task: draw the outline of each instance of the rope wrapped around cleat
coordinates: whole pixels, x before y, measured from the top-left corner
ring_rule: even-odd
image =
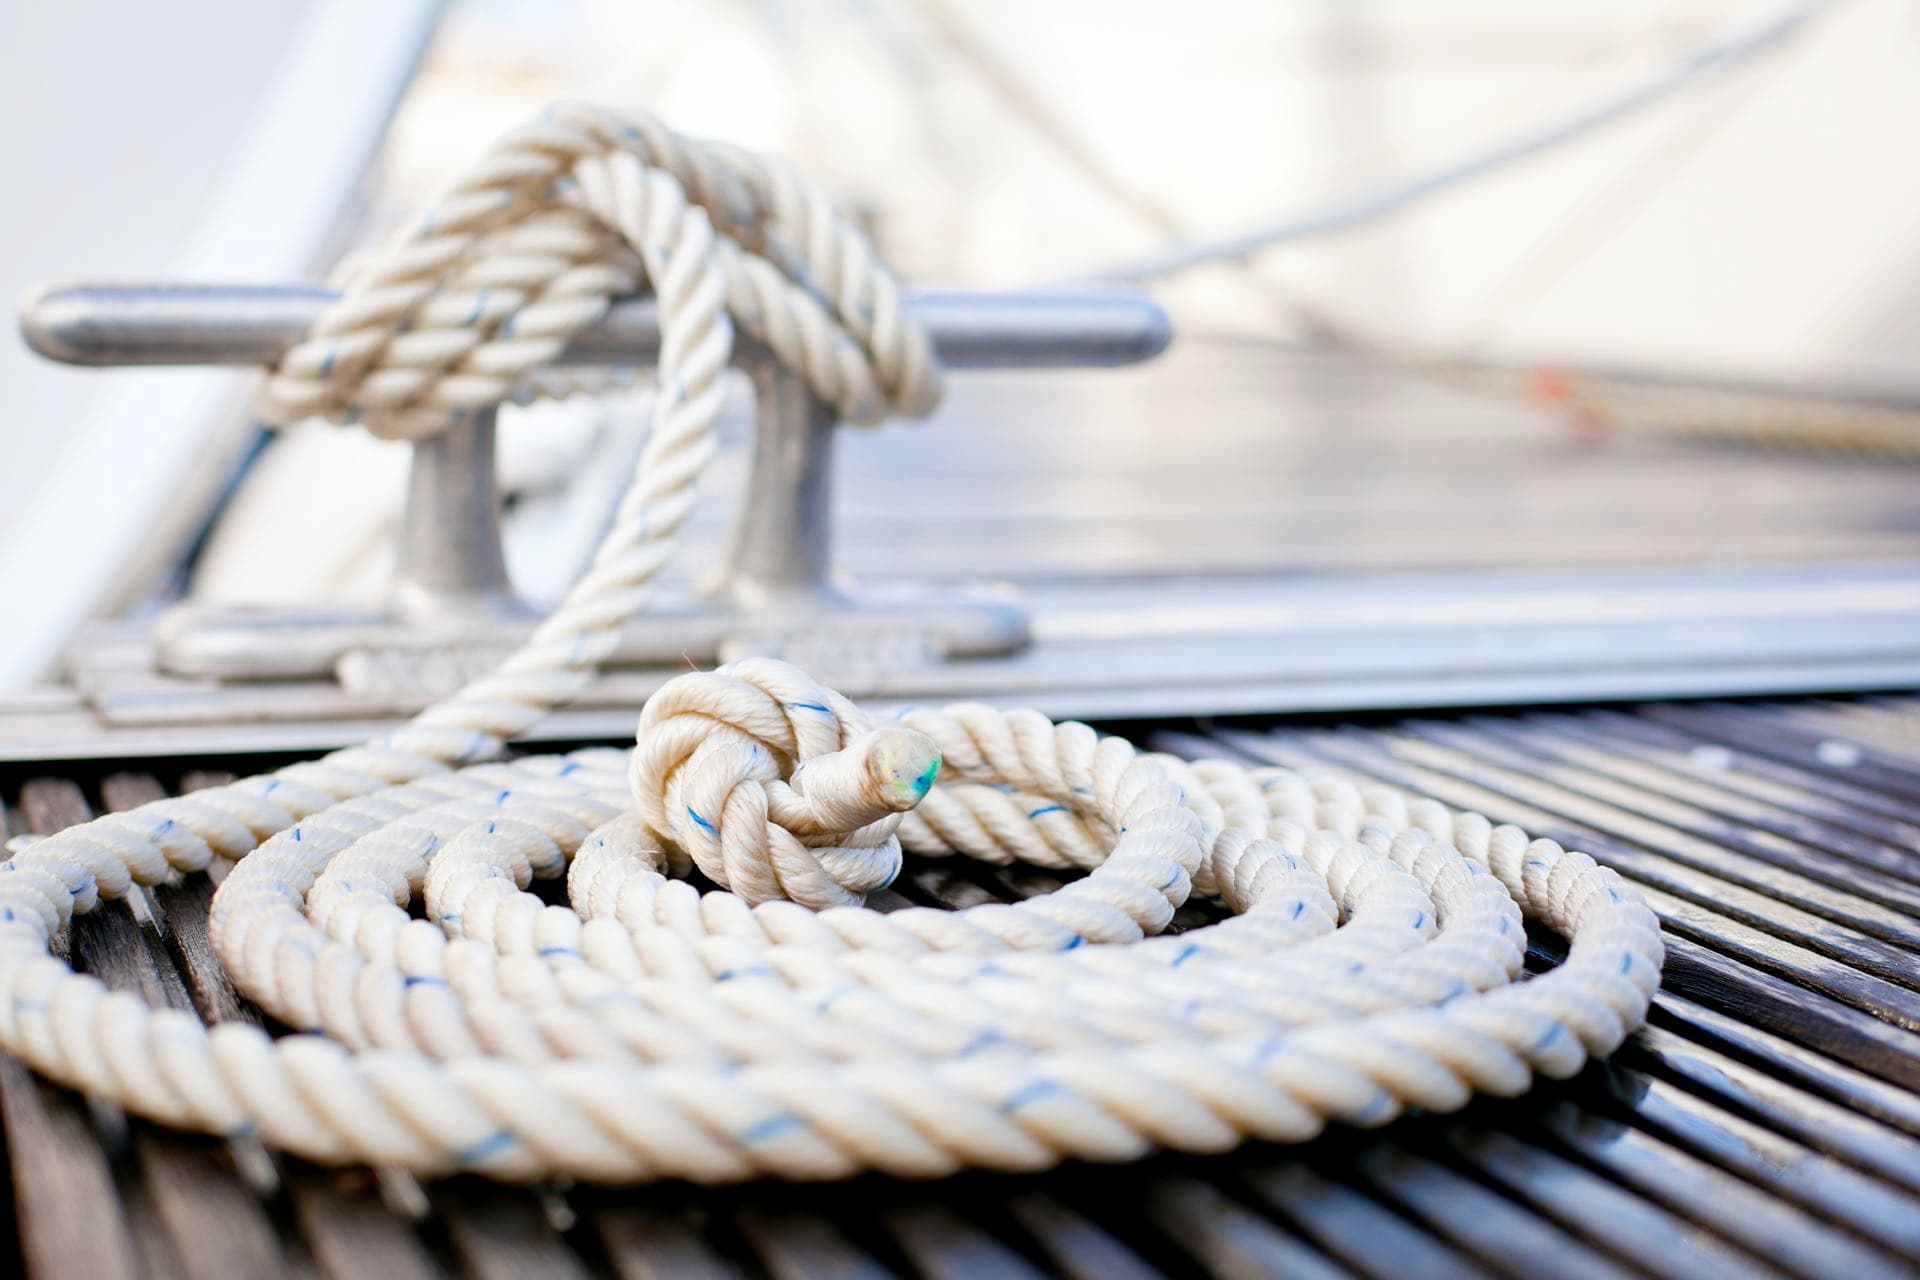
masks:
[[[925,1178],[975,1166],[1009,1170],[1312,1137],[1331,1121],[1376,1126],[1409,1109],[1452,1110],[1478,1092],[1510,1095],[1610,1051],[1644,1019],[1663,962],[1659,928],[1638,893],[1588,856],[1425,800],[1276,769],[1151,755],[1082,725],[965,703],[880,724],[791,665],[761,658],[675,679],[644,708],[636,748],[501,760],[501,744],[580,689],[665,565],[707,459],[736,320],[851,417],[929,410],[939,388],[929,345],[866,244],[817,191],[772,162],[580,107],[508,137],[423,221],[371,263],[265,384],[270,417],[319,413],[416,436],[510,393],[616,294],[646,285],[659,297],[664,335],[654,430],[612,530],[587,575],[512,659],[386,738],[267,774],[95,820],[26,847],[0,874],[0,1046],[49,1076],[168,1125],[264,1141],[307,1158],[511,1179],[838,1178],[869,1169]],[[235,986],[300,1035],[162,1010],[74,971],[48,949],[72,915],[219,860],[236,860],[214,896],[209,934]],[[1086,872],[1055,892],[1015,904],[876,912],[859,903],[898,872],[903,852]],[[1527,920],[1571,940],[1563,965],[1522,982]],[[1177,908],[1199,893],[1232,913],[1219,923],[1161,937]],[[569,907],[548,906],[529,884],[565,875]],[[721,889],[702,893],[684,878],[695,867]]]

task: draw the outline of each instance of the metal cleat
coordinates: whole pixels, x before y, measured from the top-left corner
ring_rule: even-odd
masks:
[[[747,486],[720,570],[691,604],[656,609],[628,624],[612,666],[645,669],[723,660],[747,652],[777,653],[820,664],[833,675],[870,666],[901,667],[1014,653],[1028,643],[1028,615],[1011,588],[940,594],[876,593],[846,585],[834,574],[829,532],[835,415],[764,349],[742,337],[735,354],[752,381],[757,405],[756,440]],[[154,666],[165,675],[221,681],[339,680],[347,693],[372,698],[436,693],[491,664],[531,627],[536,616],[514,591],[502,553],[493,410],[415,446],[394,586],[384,610],[177,606],[160,619],[154,633]],[[20,323],[30,346],[52,360],[91,366],[266,365],[299,339],[333,293],[314,286],[90,285],[53,289],[29,303]],[[1119,366],[1150,359],[1171,339],[1168,317],[1150,298],[1131,291],[1015,294],[916,293],[909,296],[948,368]],[[650,300],[620,302],[563,353],[563,364],[647,366],[657,357],[660,329]]]

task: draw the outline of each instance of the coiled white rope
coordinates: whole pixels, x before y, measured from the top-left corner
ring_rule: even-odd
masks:
[[[0,873],[0,1045],[47,1075],[169,1125],[261,1139],[309,1158],[518,1179],[831,1178],[869,1169],[926,1177],[974,1165],[1008,1170],[1312,1136],[1331,1120],[1366,1125],[1571,1073],[1639,1026],[1657,984],[1663,949],[1653,915],[1632,888],[1588,856],[1395,792],[1220,762],[1185,763],[1031,713],[960,705],[880,726],[790,665],[759,659],[673,681],[646,705],[636,749],[476,763],[580,687],[625,619],[644,606],[707,461],[734,316],[850,414],[925,410],[937,387],[928,346],[862,239],[806,184],[770,162],[579,108],[509,137],[425,221],[375,263],[267,382],[269,411],[354,416],[389,434],[422,434],[508,392],[616,293],[648,282],[660,300],[664,336],[655,429],[614,529],[587,576],[509,662],[387,738],[258,777],[98,819],[27,847]],[[77,974],[47,948],[73,914],[218,859],[239,859],[214,898],[210,936],[236,986],[301,1034],[275,1039],[251,1023],[204,1024]],[[1056,892],[1013,905],[875,913],[857,903],[898,871],[902,849],[1089,872]],[[1571,939],[1565,964],[1519,982],[1529,918]],[[1216,895],[1233,917],[1178,936],[1155,937],[1191,893]],[[528,882],[565,873],[571,909],[544,905]],[[679,877],[693,865],[730,891],[701,893]]]

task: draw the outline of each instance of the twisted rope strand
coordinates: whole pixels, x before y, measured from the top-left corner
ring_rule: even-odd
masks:
[[[655,427],[613,528],[584,578],[512,658],[386,738],[264,775],[98,819],[27,847],[0,874],[0,1045],[47,1075],[168,1125],[264,1140],[312,1159],[519,1179],[830,1178],[870,1169],[911,1176],[1132,1158],[1156,1147],[1217,1152],[1246,1139],[1304,1140],[1332,1121],[1366,1125],[1571,1073],[1641,1024],[1660,974],[1660,932],[1639,894],[1589,856],[1393,791],[1218,761],[1180,762],[1036,713],[962,704],[881,724],[790,665],[760,658],[673,680],[645,706],[636,748],[496,761],[500,744],[580,689],[665,565],[707,460],[736,320],[851,416],[929,409],[939,388],[928,344],[868,247],[817,190],[774,163],[638,122],[571,107],[507,138],[408,235],[353,273],[348,293],[270,375],[262,395],[272,414],[355,417],[390,435],[419,435],[509,393],[618,294],[646,282],[660,301],[663,336]],[[276,1040],[249,1023],[204,1024],[77,974],[48,949],[70,918],[140,885],[207,868],[214,858],[238,859],[213,899],[209,936],[237,987],[300,1033]],[[1054,892],[1019,903],[877,913],[858,904],[897,874],[904,850],[1087,872]],[[1567,962],[1523,983],[1524,919],[1569,936]],[[1231,917],[1176,936],[1159,936],[1193,893],[1218,897]],[[565,875],[569,907],[548,906],[528,885]],[[723,890],[702,893],[680,877],[696,866]]]

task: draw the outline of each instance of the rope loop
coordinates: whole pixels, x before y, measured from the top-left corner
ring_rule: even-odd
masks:
[[[280,426],[311,417],[359,424],[383,438],[418,439],[448,430],[473,412],[546,386],[534,376],[619,298],[649,287],[661,306],[663,331],[674,314],[729,315],[852,423],[871,424],[891,415],[924,416],[937,405],[942,384],[930,340],[905,309],[900,289],[857,227],[840,214],[823,191],[782,162],[673,132],[652,117],[568,104],[502,138],[488,156],[383,248],[339,272],[344,292],[276,364],[255,397],[262,419]],[[674,376],[663,345],[661,381]]]

